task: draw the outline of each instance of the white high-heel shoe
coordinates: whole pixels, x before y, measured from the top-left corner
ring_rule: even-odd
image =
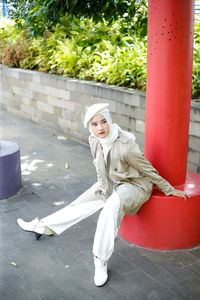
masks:
[[[26,222],[24,221],[20,218],[18,218],[17,221],[18,226],[23,230],[28,232],[32,232],[34,233],[37,240],[39,240],[39,239],[45,231],[45,225],[41,222],[39,218],[36,218],[29,222]]]
[[[107,261],[101,259],[97,257],[94,257],[95,270],[94,281],[95,285],[99,287],[104,285],[107,282],[108,278],[107,265]]]

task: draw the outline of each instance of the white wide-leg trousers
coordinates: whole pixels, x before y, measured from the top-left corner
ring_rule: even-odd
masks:
[[[73,225],[88,217],[96,212],[101,209],[97,224],[93,247],[93,254],[98,257],[104,260],[108,260],[112,254],[114,249],[114,241],[117,234],[118,230],[117,222],[120,205],[120,200],[118,195],[116,191],[113,191],[112,195],[104,202],[101,200],[97,200],[69,205],[46,217],[41,220],[40,224],[43,224],[48,227],[57,234],[60,234],[67,229]]]

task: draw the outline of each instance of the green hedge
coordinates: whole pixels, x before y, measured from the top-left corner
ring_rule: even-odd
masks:
[[[15,27],[13,22],[4,20],[0,26],[0,62],[5,65],[9,66],[42,71],[69,77],[98,81],[110,84],[134,88],[141,90],[145,90],[146,86],[146,56],[147,42],[146,38],[139,37],[129,28],[127,28],[127,24],[121,19],[109,24],[106,21],[97,23],[88,18],[84,18],[78,19],[65,16],[61,20],[51,31],[46,31],[43,35],[43,37],[31,38],[28,32]],[[196,23],[195,28],[194,61],[192,93],[193,98],[200,97],[200,23]]]
[[[194,31],[194,45],[193,52],[193,67],[192,84],[192,97],[195,98],[200,98],[200,15],[196,20]]]

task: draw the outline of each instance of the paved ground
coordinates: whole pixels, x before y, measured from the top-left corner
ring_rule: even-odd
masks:
[[[17,195],[8,199],[0,200],[0,295],[1,300],[90,300],[94,299],[115,300],[131,299],[136,300],[154,299],[163,300],[189,299],[193,300],[200,299],[200,247],[179,251],[154,251],[141,248],[127,243],[119,237],[116,240],[115,252],[109,262],[109,272],[110,280],[103,288],[96,288],[93,283],[93,260],[91,250],[98,213],[69,229],[60,236],[43,237],[37,242],[31,233],[25,233],[16,226],[16,219],[20,217],[29,220],[37,216],[42,217],[62,207],[73,200],[96,180],[95,172],[88,147],[72,140],[62,141],[57,139],[57,135],[29,121],[20,119],[2,111],[0,115],[0,122],[2,138],[18,142],[21,150],[21,156],[23,180],[23,187]],[[69,163],[69,169],[65,168],[65,163]]]

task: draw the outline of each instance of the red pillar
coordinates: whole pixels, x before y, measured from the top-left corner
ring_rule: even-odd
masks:
[[[191,94],[193,49],[193,33],[194,11],[194,0],[161,0],[153,0],[149,1],[148,28],[148,54],[146,106],[146,124],[145,147],[145,155],[159,171],[164,178],[170,181],[172,185],[179,185],[185,182],[186,177],[189,125]]]
[[[186,172],[187,162],[190,109],[192,76],[193,33],[194,13],[194,0],[149,0],[148,7],[148,36],[146,114],[145,143],[145,156],[159,172],[161,176],[168,180],[172,185],[189,193],[192,197],[185,201],[181,198],[164,196],[161,192],[155,191],[149,201],[145,203],[139,212],[136,216],[126,216],[123,221],[120,228],[120,234],[127,240],[136,244],[150,248],[163,249],[185,248],[200,244],[200,175],[192,172]]]

